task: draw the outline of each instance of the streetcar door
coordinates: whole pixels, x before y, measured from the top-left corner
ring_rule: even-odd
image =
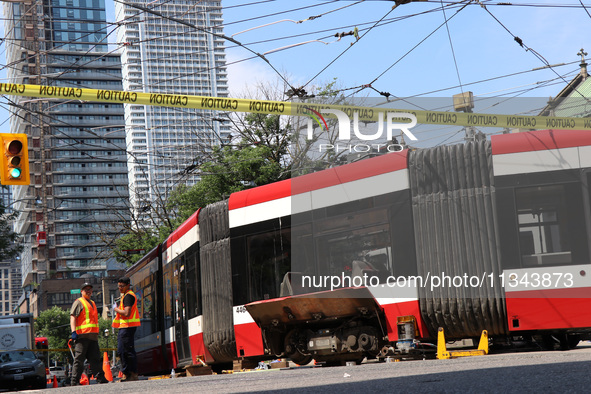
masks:
[[[189,341],[187,299],[187,288],[186,283],[187,271],[184,263],[185,259],[183,255],[182,257],[176,261],[175,278],[176,291],[174,293],[175,323],[175,338],[178,361],[180,365],[191,363],[191,354]]]

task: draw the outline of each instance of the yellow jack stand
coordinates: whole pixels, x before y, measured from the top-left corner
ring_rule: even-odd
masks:
[[[438,329],[437,357],[439,359],[448,359],[458,357],[477,356],[484,355],[488,354],[489,349],[488,344],[488,334],[486,330],[483,330],[481,336],[478,348],[477,350],[469,350],[447,351],[446,344],[443,327]]]

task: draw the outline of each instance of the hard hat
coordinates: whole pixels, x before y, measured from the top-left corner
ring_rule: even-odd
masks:
[[[93,285],[91,283],[87,282],[86,282],[82,284],[80,288],[80,290],[82,290],[87,287],[93,288]]]

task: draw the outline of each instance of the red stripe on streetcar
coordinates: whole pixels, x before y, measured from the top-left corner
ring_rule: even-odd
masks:
[[[200,210],[199,209],[192,215],[182,224],[174,231],[168,237],[165,242],[167,250],[173,243],[178,240],[184,235],[196,226],[198,225],[198,218]]]
[[[561,297],[531,298],[522,297],[514,298],[512,294],[506,298],[507,316],[509,331],[536,330],[574,328],[584,328],[589,327],[589,321],[591,321],[591,298],[589,298],[589,288],[583,289],[587,293],[584,298],[577,297],[573,298]],[[519,292],[522,293],[530,293],[530,297],[532,292]]]
[[[271,184],[258,187],[235,193],[230,196],[229,205],[230,210],[246,207],[287,197],[350,182],[400,170],[407,168],[407,150],[399,152],[394,152],[373,158],[310,174]]]
[[[234,193],[230,196],[229,203],[229,210],[231,210],[254,205],[265,202],[276,200],[291,196],[291,179],[281,181],[266,185]]]
[[[381,156],[329,169],[315,173],[306,175],[292,179],[292,194],[295,195],[350,182],[404,169],[407,169],[407,150],[399,152],[395,152]]]
[[[571,130],[540,130],[536,131],[496,135],[491,137],[492,151],[492,155],[535,151],[548,150],[574,147],[591,145],[591,131]]]
[[[189,337],[190,346],[191,350],[191,356],[195,363],[197,363],[197,358],[198,358],[207,363],[212,363],[215,361],[209,352],[204,344],[203,333],[199,333]]]
[[[236,341],[237,357],[247,357],[264,355],[264,348],[261,330],[256,323],[250,323],[238,324],[234,325],[235,337]]]
[[[535,289],[529,290],[518,290],[514,291],[507,288],[507,285],[505,290],[506,294],[506,298],[546,298],[550,299],[555,298],[587,298],[591,300],[591,287],[578,287],[556,288]]]

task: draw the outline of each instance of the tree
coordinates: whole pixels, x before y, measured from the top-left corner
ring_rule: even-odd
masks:
[[[128,233],[115,240],[115,246],[113,250],[114,257],[119,261],[131,265],[138,261],[144,254],[148,252],[165,239],[165,237],[160,236],[157,231],[138,229],[135,231],[131,231]]]
[[[68,341],[71,336],[70,325],[70,316],[69,312],[62,309],[57,306],[50,308],[41,312],[35,322],[35,331],[37,336],[48,338],[49,349],[63,349],[68,347]],[[62,352],[51,353],[51,359],[61,362],[67,361],[69,354]]]
[[[0,199],[0,261],[6,261],[12,259],[20,253],[23,247],[21,243],[17,242],[18,238],[18,234],[12,231],[12,222],[16,219],[18,212],[14,211],[10,212],[3,204]]]
[[[201,181],[191,188],[181,187],[175,190],[168,202],[168,211],[175,213],[174,227],[178,226],[199,208],[228,197],[232,193],[290,178],[294,170],[298,175],[331,167],[343,152],[329,151],[310,156],[311,148],[321,139],[327,143],[334,144],[338,135],[336,119],[329,119],[329,130],[321,134],[317,134],[310,140],[301,137],[299,123],[291,117],[281,117],[275,114],[247,113],[249,114],[234,114],[229,118],[233,125],[233,135],[231,143],[214,148],[212,153],[201,158],[195,169],[201,176]],[[316,97],[317,102],[333,104],[343,104],[345,100],[344,96],[335,90],[336,80],[318,88],[312,88],[310,97]],[[284,93],[287,89],[287,85],[271,85],[258,84],[256,94],[248,96],[271,101],[285,100]],[[302,95],[306,92],[300,91]]]
[[[214,148],[213,151],[198,169],[201,176],[201,181],[191,188],[185,187],[179,187],[172,194],[168,201],[168,212],[175,212],[175,227],[179,225],[198,209],[212,203],[228,198],[230,194],[253,187],[267,184],[289,178],[290,174],[290,166],[286,158],[289,139],[283,137],[287,132],[281,128],[278,115],[250,114],[245,117],[246,126],[243,130],[238,143]]]
[[[37,337],[47,337],[50,351],[50,359],[59,362],[73,362],[70,353],[61,351],[57,352],[51,352],[52,349],[67,349],[69,339],[71,338],[70,315],[69,311],[64,310],[56,306],[41,312],[35,322],[35,332]],[[108,319],[104,319],[99,316],[99,348],[104,349],[115,347],[116,342],[116,338],[107,339],[104,335],[104,330],[108,328],[110,333],[112,320]]]
[[[334,143],[338,134],[336,119],[328,119],[329,129],[317,134],[311,141],[300,137],[300,126],[293,127],[294,117],[280,116],[276,114],[235,113],[228,116],[228,121],[232,122],[232,134],[228,140],[222,140],[220,145],[205,147],[192,166],[186,169],[186,174],[198,174],[201,179],[197,184],[191,187],[180,185],[170,195],[167,200],[154,202],[144,208],[153,218],[151,228],[142,227],[137,220],[133,220],[127,234],[115,240],[114,254],[120,262],[125,262],[130,265],[136,262],[143,254],[128,254],[129,250],[143,250],[147,252],[166,239],[169,234],[200,208],[212,203],[228,198],[230,194],[250,188],[290,178],[293,170],[297,168],[297,175],[331,167],[342,152],[324,152],[313,157],[309,157],[310,149],[320,141]],[[288,85],[279,83],[273,84],[259,84],[255,94],[247,93],[248,98],[276,101],[284,101]],[[344,96],[333,89],[337,81],[333,81],[324,86],[311,89],[312,93],[321,103],[336,104],[344,104]],[[298,89],[299,96],[304,95],[303,89]]]
[[[112,323],[112,319],[104,319],[99,316],[99,348],[104,349],[117,348],[117,337],[113,334]],[[109,333],[109,336],[105,336],[104,334],[107,329]]]
[[[334,146],[338,145],[338,136],[339,130],[337,121],[334,117],[326,116],[325,119],[327,123],[328,129],[323,131],[321,127],[315,131],[311,139],[307,137],[308,127],[307,123],[312,121],[307,117],[298,116],[293,118],[292,125],[293,132],[291,137],[290,154],[292,176],[298,176],[326,169],[341,164],[340,159],[348,153],[345,149],[339,150],[319,150],[320,143],[326,146]],[[305,104],[314,104],[345,105],[349,104],[348,100],[337,87],[337,79],[335,78],[330,82],[325,85],[313,88],[310,95],[301,98],[301,102]]]

